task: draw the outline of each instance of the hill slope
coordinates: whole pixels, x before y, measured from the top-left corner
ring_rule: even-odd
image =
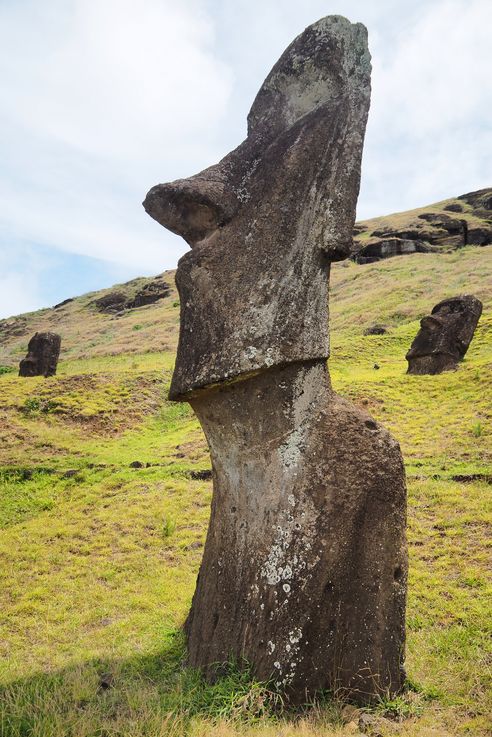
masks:
[[[181,670],[182,642],[178,630],[189,606],[207,526],[211,489],[208,454],[200,428],[187,406],[169,403],[166,398],[178,333],[179,305],[171,271],[162,276],[171,290],[155,303],[134,307],[135,295],[153,280],[141,279],[76,299],[62,306],[0,321],[0,366],[15,368],[35,330],[53,329],[62,333],[63,345],[58,375],[49,379],[19,379],[13,370],[0,374],[0,684],[0,732],[7,737],[25,735],[94,735],[235,734],[249,730],[248,721],[260,719],[254,734],[353,734],[353,715],[329,703],[307,712],[301,723],[267,715],[268,693],[233,671],[214,687],[205,687],[195,674]],[[393,432],[402,445],[409,478],[409,538],[411,565],[408,617],[408,671],[413,690],[390,705],[382,699],[379,715],[406,717],[401,724],[383,721],[377,726],[382,735],[486,735],[491,703],[487,701],[490,615],[487,541],[490,537],[490,477],[492,473],[492,248],[467,247],[447,253],[423,253],[366,264],[346,262],[333,266],[331,295],[332,375],[335,390],[364,406]],[[418,328],[418,321],[438,300],[460,293],[474,293],[484,302],[484,312],[468,354],[457,371],[433,377],[406,376],[404,355]],[[363,336],[364,329],[376,321],[389,327],[385,335]],[[116,292],[121,296],[102,311],[96,301]]]
[[[492,188],[469,193],[413,210],[375,218],[358,223],[355,228],[354,249],[353,259],[360,263],[367,263],[391,256],[419,252],[448,252],[467,245],[492,245]]]

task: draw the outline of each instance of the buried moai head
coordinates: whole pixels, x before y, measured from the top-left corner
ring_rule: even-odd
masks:
[[[48,377],[56,374],[57,365],[61,346],[61,339],[60,335],[50,332],[36,333],[30,340],[28,346],[28,352],[25,358],[21,360],[19,367],[19,376],[29,377],[38,376],[43,376]]]
[[[147,212],[161,224],[184,237],[193,249],[180,260],[176,278],[181,300],[181,334],[170,397],[188,399],[192,393],[218,383],[294,361],[329,357],[328,322],[328,263],[347,257],[351,246],[363,143],[370,96],[370,61],[365,27],[332,15],[308,27],[285,51],[264,82],[249,113],[247,139],[219,163],[190,178],[152,187],[143,204]]]
[[[482,312],[482,302],[475,297],[468,294],[444,300],[433,308],[430,316],[424,317],[421,321],[421,327],[406,356],[408,363],[408,374],[436,374],[455,368],[466,353],[473,337],[475,329]]]

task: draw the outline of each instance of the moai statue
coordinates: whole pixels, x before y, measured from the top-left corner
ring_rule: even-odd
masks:
[[[181,333],[169,398],[191,403],[205,432],[212,459],[214,489],[210,525],[192,606],[185,626],[189,663],[213,679],[218,664],[233,657],[248,660],[257,678],[272,680],[293,702],[303,701],[320,689],[333,689],[363,703],[401,689],[403,681],[404,622],[407,564],[405,540],[406,497],[403,465],[398,443],[367,414],[333,392],[329,378],[328,285],[330,262],[345,258],[350,252],[360,176],[360,163],[370,96],[370,61],[365,27],[334,15],[309,26],[285,51],[263,84],[249,113],[247,139],[217,164],[188,179],[154,186],[145,198],[144,207],[160,224],[184,237],[192,249],[180,259],[176,276],[181,305]]]
[[[19,367],[19,376],[27,377],[40,376],[48,377],[56,374],[57,367],[61,346],[61,336],[51,332],[37,333],[30,339],[28,346],[28,352],[25,358],[21,360]]]
[[[455,369],[466,353],[470,344],[482,312],[482,302],[472,295],[462,295],[441,301],[432,310],[431,315],[424,317],[420,322],[421,327],[405,357],[409,363],[407,373],[412,374],[438,374],[444,371]]]

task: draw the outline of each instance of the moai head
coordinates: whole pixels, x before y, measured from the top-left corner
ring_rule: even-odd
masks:
[[[263,83],[248,116],[248,136],[240,146],[215,165],[190,178],[152,187],[144,202],[145,210],[163,226],[183,236],[192,248],[179,262],[176,279],[181,301],[181,332],[170,397],[188,399],[192,394],[218,383],[244,378],[275,365],[329,357],[328,318],[328,263],[345,258],[350,251],[359,183],[360,162],[370,95],[370,61],[365,27],[331,15],[308,27],[286,50]]]
[[[436,374],[449,369],[455,368],[458,362],[464,357],[473,337],[479,319],[482,311],[482,302],[472,295],[463,295],[442,301],[433,308],[430,316],[424,317],[421,321],[421,327],[406,356],[409,363],[408,373],[415,374]]]
[[[28,352],[25,358],[20,362],[19,371],[19,376],[29,377],[36,376],[43,376],[48,377],[56,374],[57,365],[61,347],[61,339],[60,335],[50,332],[36,333],[30,340],[28,346]]]

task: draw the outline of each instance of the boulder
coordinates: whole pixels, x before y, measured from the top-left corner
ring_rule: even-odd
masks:
[[[447,245],[457,247],[465,245],[466,241],[466,221],[450,217],[443,213],[421,213],[417,220],[411,223],[406,227],[399,229],[384,227],[375,230],[372,235],[377,238],[394,239],[424,244],[439,245]]]
[[[125,310],[133,309],[157,302],[159,300],[169,296],[171,289],[169,285],[160,277],[156,277],[136,292],[134,297],[131,300],[125,292],[115,291],[106,294],[96,300],[92,303],[101,312],[119,315],[124,314]]]
[[[380,324],[375,324],[366,328],[363,332],[364,335],[382,335],[387,333],[387,328],[384,326]]]
[[[61,339],[60,335],[50,332],[36,333],[30,340],[28,346],[28,352],[25,358],[20,362],[19,371],[19,376],[27,377],[40,376],[48,377],[56,374],[58,360],[61,347]]]
[[[406,356],[409,365],[407,373],[412,374],[438,374],[444,371],[454,369],[466,354],[482,311],[482,302],[472,295],[463,295],[444,300],[436,305],[432,310],[431,315],[423,318],[420,323],[421,327]]]
[[[473,226],[469,227],[468,232],[468,244],[473,245],[488,245],[492,244],[492,225],[488,226],[485,225],[481,226]]]
[[[418,240],[412,240],[394,237],[376,240],[372,240],[372,242],[362,248],[355,254],[354,259],[359,263],[369,263],[383,259],[399,255],[407,255],[413,253],[425,253],[432,252],[432,248],[428,243]]]
[[[74,298],[68,298],[59,303],[54,305],[53,309],[58,309],[65,306],[70,303],[74,301]]]
[[[431,232],[428,236],[429,242],[434,245],[446,245],[458,248],[467,244],[467,221],[461,219],[453,218],[443,213],[421,213],[418,217],[432,225],[436,230],[435,235]]]
[[[125,306],[127,309],[136,308],[157,302],[157,301],[170,295],[171,288],[163,279],[157,278],[147,284],[140,290],[136,294],[133,300],[128,301]]]
[[[475,211],[476,209],[483,210],[488,212],[492,211],[492,187],[461,195],[456,199],[462,200],[473,207]]]
[[[107,293],[93,302],[98,311],[105,313],[115,313],[123,309],[126,304],[127,296],[124,292],[115,291]]]

